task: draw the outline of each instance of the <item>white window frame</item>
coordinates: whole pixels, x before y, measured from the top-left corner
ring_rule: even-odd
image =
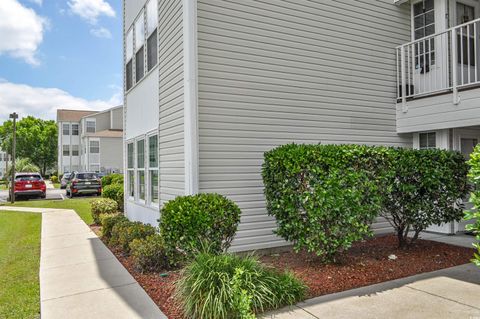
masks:
[[[90,119],[86,119],[85,122],[85,133],[96,133],[96,119],[92,118]],[[89,128],[88,124],[89,122],[94,124],[94,130],[95,131],[91,132],[87,129]]]
[[[146,47],[145,51],[146,61],[145,60],[147,73],[154,69],[158,64],[159,57],[158,56],[158,40],[159,42],[158,35],[158,0],[149,0],[146,4],[144,9],[146,22],[145,33],[145,47]],[[154,64],[150,67],[148,59],[148,52],[149,50],[148,41],[153,34],[156,33],[156,60]],[[154,4],[152,9],[156,10],[154,13],[155,19],[151,20],[156,22],[152,30],[149,30],[150,25],[149,22],[151,21],[149,15],[151,13],[149,10],[150,4]]]
[[[438,137],[438,133],[434,131],[430,131],[432,132],[422,132],[418,134],[418,149],[425,150],[430,149],[434,149],[438,148],[438,140],[437,142]],[[426,147],[422,147],[421,144],[421,136],[426,134],[427,136],[427,145]],[[435,145],[432,145],[434,146],[429,145],[429,135],[432,135],[430,134],[434,134]]]
[[[147,201],[147,192],[148,194],[147,186],[147,182],[146,178],[147,172],[147,167],[145,158],[146,148],[146,136],[142,136],[135,139],[135,156],[136,154],[135,163],[136,163],[135,168],[135,178],[136,182],[135,187],[136,188],[135,197],[137,202],[142,204],[145,205]],[[138,144],[142,140],[144,144],[143,151],[143,168],[139,168],[138,155],[139,155]],[[142,171],[143,171],[144,177],[144,199],[140,198],[140,174],[138,174]]]
[[[146,143],[147,149],[146,153],[148,156],[146,161],[147,165],[147,194],[148,204],[156,208],[159,207],[160,200],[160,196],[159,192],[160,186],[159,163],[158,142],[159,142],[158,137],[158,132],[156,131],[151,133],[146,136]],[[156,151],[157,161],[156,166],[152,167],[150,165],[150,138],[154,137],[158,138],[157,139]],[[158,196],[157,200],[158,202],[156,203],[152,201],[152,190],[151,175],[155,170],[157,173],[157,196]]]
[[[135,62],[133,57],[134,55],[134,28],[133,23],[132,25],[127,32],[125,36],[125,57],[126,61],[125,66],[125,91],[127,92],[132,89],[135,85],[135,67],[134,62]],[[127,72],[127,66],[130,62],[131,64],[131,85],[129,88],[127,84],[128,79]],[[129,47],[129,41],[131,37],[131,47]]]
[[[98,140],[89,140],[88,148],[89,154],[100,154],[100,141]],[[98,143],[98,152],[92,152],[92,143]]]
[[[79,124],[74,123],[72,124],[71,125],[71,135],[74,136],[79,136]],[[74,130],[74,127],[76,127],[76,130]],[[76,134],[73,133],[76,131]]]
[[[69,144],[65,144],[63,145],[62,146],[62,156],[65,156],[63,157],[68,156],[68,158],[71,154],[70,150],[70,146]],[[68,154],[66,156],[65,154],[65,150],[67,149]]]
[[[136,141],[134,140],[129,140],[126,142],[127,156],[126,164],[127,172],[127,197],[128,199],[133,201],[135,200],[136,188],[136,165]],[[130,143],[133,147],[132,160],[132,167],[129,167],[128,156],[128,145],[130,145]],[[130,196],[131,192],[130,191],[130,172],[133,173],[133,196]]]
[[[138,83],[145,78],[146,74],[146,25],[145,21],[146,11],[144,6],[133,23],[134,39],[134,61],[135,59],[134,68],[135,69],[134,76],[134,83]],[[138,78],[137,73],[137,55],[143,47],[143,67],[142,74],[140,78]],[[143,42],[141,45],[137,44],[137,25],[143,25]]]
[[[80,156],[80,150],[79,145],[75,144],[73,144],[71,150],[71,155],[74,156]],[[76,150],[76,155],[75,153]]]
[[[62,123],[62,135],[65,136],[70,136],[71,130],[70,124],[68,123]],[[65,132],[65,128],[67,128],[68,133],[66,135]]]

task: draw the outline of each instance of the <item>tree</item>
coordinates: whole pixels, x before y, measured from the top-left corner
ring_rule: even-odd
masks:
[[[18,172],[23,172],[38,173],[40,172],[40,168],[36,165],[32,163],[30,159],[27,158],[24,158],[16,160],[16,164],[15,171]],[[7,172],[7,176],[11,176],[12,172],[12,168],[10,165]]]
[[[51,120],[44,120],[29,116],[22,119],[17,122],[17,142],[16,153],[17,157],[30,159],[32,163],[36,165],[40,168],[40,172],[44,175],[47,170],[54,167],[57,159],[57,138],[58,132],[56,123]],[[12,153],[13,125],[11,120],[3,123],[0,127],[0,144],[2,149],[10,154]]]

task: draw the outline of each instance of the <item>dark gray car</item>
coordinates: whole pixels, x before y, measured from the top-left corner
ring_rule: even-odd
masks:
[[[65,173],[62,178],[60,182],[60,188],[62,189],[66,189],[66,187],[68,183],[68,182],[71,178],[73,175],[73,173]]]
[[[96,194],[100,196],[102,192],[102,188],[101,181],[97,174],[92,172],[74,172],[72,178],[67,182],[66,191],[67,196],[71,198],[78,195],[85,194]]]

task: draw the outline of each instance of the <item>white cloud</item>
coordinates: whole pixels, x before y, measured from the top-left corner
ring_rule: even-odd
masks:
[[[16,112],[22,117],[30,115],[46,119],[55,119],[56,115],[56,110],[60,108],[65,109],[94,110],[102,110],[114,106],[121,105],[123,97],[121,93],[115,92],[111,98],[107,101],[101,100],[88,100],[73,96],[67,92],[57,88],[48,88],[34,87],[22,84],[17,84],[6,81],[0,82],[0,122],[6,120],[9,113]]]
[[[90,30],[90,33],[95,36],[101,38],[106,38],[110,39],[112,36],[111,32],[106,28],[102,27],[98,27],[100,28],[95,28]]]
[[[43,39],[43,35],[48,23],[46,19],[36,14],[34,10],[25,7],[16,0],[1,0],[0,11],[0,54],[7,54],[16,58],[20,58],[33,65],[37,65],[40,63],[36,56],[37,50]]]
[[[92,24],[96,24],[99,16],[104,15],[110,17],[115,17],[116,13],[110,5],[109,3],[103,0],[72,0],[68,2],[71,12],[78,15]]]
[[[30,0],[30,2],[32,2],[40,6],[42,6],[43,2],[43,0]]]

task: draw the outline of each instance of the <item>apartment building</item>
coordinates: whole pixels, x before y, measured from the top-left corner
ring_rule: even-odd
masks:
[[[9,155],[5,152],[0,150],[0,179],[4,179],[6,177],[6,173],[9,166],[11,162]]]
[[[282,246],[285,242],[273,234],[275,220],[266,213],[261,170],[264,152],[284,143],[349,143],[424,148],[436,147],[462,151],[467,158],[480,137],[480,103],[478,32],[479,0],[380,0],[376,1],[326,0],[140,0],[124,0],[125,132],[126,210],[128,218],[156,224],[162,204],[180,195],[208,192],[221,193],[238,203],[243,212],[239,230],[230,250],[241,251]],[[464,224],[453,223],[429,229],[433,231],[453,233],[463,230]],[[391,228],[385,220],[379,219],[372,227],[378,233],[390,232]]]
[[[59,132],[58,137],[58,168],[59,174],[75,171],[91,171],[104,173],[123,172],[123,106],[118,106],[101,112],[91,111],[65,110],[61,109],[57,111],[57,120]]]

